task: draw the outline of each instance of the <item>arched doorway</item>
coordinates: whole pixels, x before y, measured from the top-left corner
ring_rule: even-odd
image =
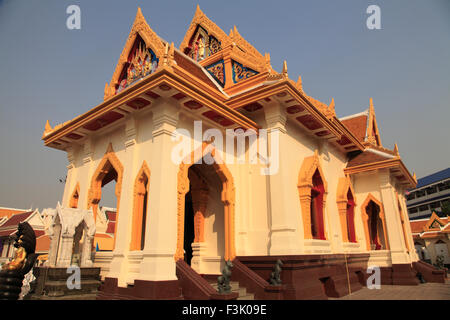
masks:
[[[88,195],[87,209],[93,209],[94,218],[97,222],[97,217],[99,213],[99,203],[102,198],[102,188],[114,180],[115,184],[114,191],[115,197],[116,209],[114,233],[114,246],[109,250],[113,250],[115,245],[115,237],[117,226],[119,211],[121,189],[123,173],[124,168],[115,154],[111,143],[110,143],[105,154],[92,177],[91,184]]]
[[[195,269],[200,273],[218,274],[224,260],[232,260],[235,256],[234,233],[234,185],[232,175],[223,163],[217,158],[213,149],[209,153],[216,161],[211,165],[203,163],[193,164],[197,162],[194,158],[195,151],[191,155],[190,164],[181,163],[178,175],[178,228],[176,260],[185,259]]]

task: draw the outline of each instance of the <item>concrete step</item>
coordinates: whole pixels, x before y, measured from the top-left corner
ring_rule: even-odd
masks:
[[[254,300],[254,294],[247,293],[246,288],[240,286],[239,282],[235,281],[231,281],[230,284],[232,293],[233,292],[237,292],[239,296],[238,296],[237,300]],[[210,285],[216,290],[218,289],[218,285],[217,282],[209,281]]]
[[[254,294],[247,294],[243,296],[240,296],[236,299],[239,300],[254,300]]]

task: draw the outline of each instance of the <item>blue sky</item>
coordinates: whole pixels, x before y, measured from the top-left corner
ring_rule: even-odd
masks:
[[[68,120],[90,109],[102,101],[105,82],[109,82],[139,6],[152,29],[163,38],[179,46],[190,23],[198,3],[205,14],[227,33],[235,24],[241,34],[261,52],[270,52],[273,67],[281,72],[283,60],[287,60],[289,76],[295,80],[301,74],[305,92],[328,104],[334,96],[338,117],[364,111],[368,106],[369,98],[373,97],[383,145],[391,149],[396,141],[405,164],[420,177],[448,167],[450,163],[449,135],[450,101],[450,0],[406,0],[386,1],[374,0],[256,1],[252,0],[240,1],[180,1],[126,1],[0,0],[0,206],[26,208],[55,206],[62,196],[64,186],[57,180],[66,174],[67,157],[64,152],[44,147],[41,138],[46,119],[53,125]],[[71,3],[81,7],[81,30],[67,30],[66,25],[66,9]],[[366,26],[366,8],[374,3],[381,8],[381,30],[368,30]]]

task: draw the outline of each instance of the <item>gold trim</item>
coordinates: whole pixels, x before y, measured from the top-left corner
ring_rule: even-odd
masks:
[[[189,189],[188,169],[205,155],[210,152],[215,161],[212,165],[222,182],[222,190],[221,199],[224,205],[225,251],[225,260],[229,261],[234,259],[236,255],[235,250],[235,233],[234,229],[235,219],[235,188],[233,178],[230,172],[226,166],[216,153],[214,148],[207,148],[208,144],[204,143],[201,148],[201,152],[193,151],[179,167],[177,190],[177,249],[174,257],[176,261],[184,259],[184,225],[185,203],[185,196]],[[199,153],[200,157],[195,158]]]

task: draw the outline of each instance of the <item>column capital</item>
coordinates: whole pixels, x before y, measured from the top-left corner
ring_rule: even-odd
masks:
[[[286,134],[286,128],[287,116],[286,112],[279,102],[275,102],[264,105],[264,111],[266,123],[269,130],[278,130]]]
[[[388,169],[380,169],[382,170],[378,170],[378,175],[380,184],[380,188],[383,189],[389,188],[393,188],[392,184],[391,183],[391,179],[390,174]]]
[[[162,134],[172,135],[177,126],[179,118],[179,108],[175,104],[171,104],[168,100],[163,100],[154,106],[152,110],[153,114],[153,138]]]
[[[129,147],[133,146],[136,142],[137,128],[136,119],[134,115],[131,114],[126,117],[125,124],[125,138],[126,136],[125,143],[125,147]]]
[[[93,152],[93,141],[91,137],[89,137],[85,142],[83,150],[84,155],[83,158],[83,163],[87,163],[91,161],[92,160]]]

